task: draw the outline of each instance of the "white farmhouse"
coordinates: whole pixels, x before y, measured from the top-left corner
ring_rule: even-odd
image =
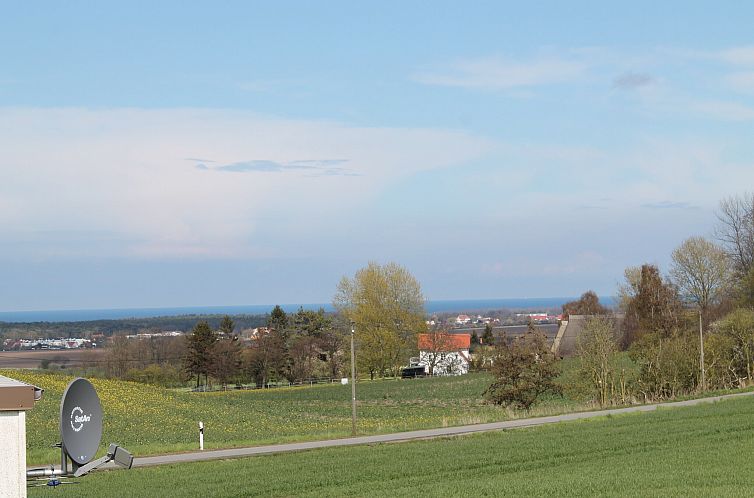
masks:
[[[428,375],[462,375],[468,373],[470,365],[470,334],[454,334],[438,332],[420,334],[418,339],[419,359],[419,366],[423,366]]]

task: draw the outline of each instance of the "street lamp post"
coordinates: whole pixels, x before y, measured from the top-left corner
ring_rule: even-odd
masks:
[[[703,329],[702,312],[700,308],[699,313],[699,323],[700,345],[700,362],[701,384],[701,390],[704,391],[706,390],[705,368],[704,357]]]
[[[355,373],[356,369],[355,364],[355,352],[354,343],[355,329],[355,325],[352,321],[351,326],[351,380],[352,402],[352,435],[356,435],[356,394]]]

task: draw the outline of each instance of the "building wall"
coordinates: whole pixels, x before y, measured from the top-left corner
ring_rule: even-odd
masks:
[[[26,444],[25,411],[0,411],[0,498],[26,498]]]
[[[442,357],[437,361],[434,370],[433,375],[462,375],[468,373],[469,369],[468,363],[461,353],[456,351],[452,352],[442,353]],[[420,351],[419,356],[419,365],[425,366],[425,370],[429,373],[429,365],[431,357],[430,353],[426,351]],[[464,351],[464,352],[468,358],[468,351]]]

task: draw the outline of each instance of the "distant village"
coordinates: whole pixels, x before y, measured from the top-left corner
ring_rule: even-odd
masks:
[[[545,311],[523,312],[513,313],[507,310],[490,311],[488,315],[475,314],[477,315],[442,313],[432,315],[426,322],[428,329],[433,330],[443,329],[456,333],[466,329],[482,328],[486,326],[499,327],[521,325],[531,322],[537,324],[556,324],[562,319],[562,315],[556,315]],[[0,345],[0,350],[7,351],[62,350],[101,348],[107,343],[108,337],[100,333],[93,333],[84,338],[66,338],[62,337],[29,339],[23,338],[7,338]],[[127,339],[137,340],[164,337],[181,337],[187,333],[179,330],[163,331],[153,330],[124,335]],[[265,327],[254,327],[241,330],[238,335],[243,342],[252,340],[269,330]]]

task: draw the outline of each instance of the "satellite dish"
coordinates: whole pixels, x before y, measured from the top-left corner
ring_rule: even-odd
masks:
[[[88,464],[94,457],[99,447],[102,435],[102,410],[99,398],[92,384],[84,378],[76,378],[68,384],[61,401],[60,418],[60,430],[62,441],[62,446],[65,452],[75,464],[80,465]]]
[[[54,446],[61,447],[61,465],[57,470],[54,466],[26,469],[26,479],[48,479],[47,486],[54,486],[71,483],[61,481],[58,477],[80,477],[111,462],[118,466],[130,469],[133,465],[134,457],[129,451],[112,442],[105,455],[96,460],[92,461],[99,447],[102,434],[103,415],[100,401],[92,384],[86,379],[76,378],[67,385],[62,398],[60,408],[60,432],[62,441]],[[68,458],[73,462],[72,469],[68,468]]]

